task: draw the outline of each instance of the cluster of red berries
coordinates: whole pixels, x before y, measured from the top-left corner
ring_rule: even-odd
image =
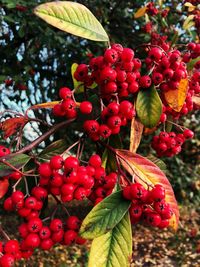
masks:
[[[47,196],[47,190],[41,187],[37,186],[32,189],[31,194],[30,196],[25,197],[25,195],[19,190],[13,192],[10,197],[6,198],[4,202],[4,209],[7,211],[17,211],[18,215],[24,218],[29,219],[34,217],[38,217],[41,210],[43,206],[43,202]]]
[[[102,124],[95,120],[86,120],[84,123],[83,127],[84,129],[91,139],[97,141],[100,137],[104,138],[108,138],[110,135],[114,134],[118,134],[120,131],[120,127],[126,125],[128,121],[132,119],[135,115],[135,110],[133,105],[130,101],[126,100],[124,100],[119,104],[115,102],[111,102],[108,106],[103,109],[101,113]]]
[[[187,129],[185,129],[182,134],[180,133],[176,134],[175,132],[160,132],[160,134],[158,136],[154,136],[152,142],[152,147],[157,153],[158,157],[166,156],[167,157],[171,157],[180,153],[181,149],[181,147],[187,138],[188,139],[193,138],[194,134],[191,130]]]
[[[58,243],[65,245],[71,245],[74,241],[78,244],[83,244],[87,241],[78,236],[78,233],[81,222],[76,216],[69,216],[64,223],[61,219],[57,218],[52,219],[48,225],[44,224],[42,220],[38,217],[28,220],[28,222],[24,223],[19,226],[19,231],[20,235],[23,239],[21,243],[22,248],[27,251],[31,250],[33,254],[34,249],[39,247],[44,250],[48,250],[54,245]]]
[[[186,78],[187,76],[187,72],[186,65],[183,61],[182,63],[181,54],[179,50],[174,50],[171,52],[166,53],[164,51],[157,47],[152,47],[149,51],[148,56],[145,60],[148,69],[152,69],[153,68],[152,76],[152,80],[155,85],[158,86],[161,91],[161,92],[166,91],[173,89],[177,89],[179,86],[180,80]]]
[[[147,7],[147,14],[151,16],[154,16],[158,14],[159,12],[160,11],[156,8],[154,3],[153,2],[149,2],[146,7]]]
[[[39,173],[40,175],[39,184],[47,189],[49,193],[60,197],[62,202],[68,202],[74,199],[78,200],[82,200],[87,197],[89,199],[93,191],[96,197],[102,199],[112,192],[116,182],[116,178],[113,183],[113,175],[106,175],[105,169],[100,165],[102,164],[101,157],[96,154],[91,156],[88,162],[88,166],[82,166],[77,158],[73,156],[69,156],[64,160],[62,156],[58,155],[52,157],[49,162],[41,163],[39,167]],[[103,190],[102,190],[101,186],[104,185]]]
[[[53,109],[53,114],[56,116],[62,117],[64,116],[68,119],[76,118],[77,116],[77,111],[79,107],[81,113],[84,114],[89,114],[91,113],[93,108],[92,103],[88,101],[84,101],[80,103],[80,106],[78,103],[77,104],[73,98],[73,94],[69,87],[61,87],[59,91],[59,95],[62,100],[60,103],[55,105]]]
[[[55,218],[50,221],[49,225],[44,224],[44,222],[38,217],[34,217],[27,220],[27,222],[21,224],[18,229],[20,235],[22,239],[21,242],[14,240],[9,240],[4,243],[0,241],[0,252],[2,255],[0,259],[0,266],[3,267],[13,266],[15,261],[24,258],[29,258],[33,253],[35,248],[40,248],[44,250],[50,250],[55,244],[59,243],[63,245],[70,245],[74,242],[79,245],[83,244],[87,241],[79,236],[78,237],[78,233],[81,223],[77,216],[69,216],[64,222],[58,218]]]
[[[103,56],[94,57],[90,59],[89,66],[85,64],[80,64],[77,68],[73,76],[79,81],[86,83],[86,85],[95,82],[99,85],[101,97],[110,100],[112,96],[117,94],[119,98],[120,97],[126,97],[130,94],[134,94],[139,90],[140,82],[140,76],[141,61],[137,58],[134,57],[134,51],[129,48],[125,48],[119,44],[112,44],[111,48],[107,48]]]
[[[173,214],[173,211],[170,206],[169,203],[165,202],[165,189],[161,185],[157,184],[150,190],[145,189],[142,184],[138,183],[134,183],[125,187],[123,190],[123,194],[124,198],[132,201],[129,211],[132,223],[134,224],[140,222],[138,221],[143,221],[149,225],[154,227],[158,227],[162,229],[169,226],[169,221]]]

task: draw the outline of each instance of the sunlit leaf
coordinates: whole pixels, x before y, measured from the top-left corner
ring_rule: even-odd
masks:
[[[190,29],[191,27],[195,25],[195,23],[193,21],[195,15],[189,15],[186,19],[183,24],[183,29],[186,30]]]
[[[156,89],[153,86],[145,90],[140,90],[137,97],[136,104],[136,111],[139,118],[143,125],[149,128],[151,128],[155,127],[158,123],[160,119],[160,117],[162,113],[162,103],[160,98]]]
[[[186,79],[182,79],[180,82],[179,87],[177,89],[169,90],[164,92],[164,97],[167,103],[174,111],[179,112],[182,108],[185,102],[186,96],[187,96],[188,86],[188,80]]]
[[[84,238],[89,239],[93,239],[106,233],[114,228],[121,220],[129,208],[130,204],[130,201],[127,201],[123,198],[121,190],[112,194],[106,198],[93,208],[83,221],[81,227],[80,231],[80,235]]]
[[[131,225],[129,215],[129,213],[126,213],[122,220],[110,231],[102,236],[98,237],[93,240],[90,252],[89,259],[88,267],[107,267],[111,266],[118,267],[129,267],[132,256],[132,236]]]
[[[75,2],[65,1],[54,1],[56,2],[51,2],[39,5],[34,11],[36,15],[44,20],[51,25],[59,29],[69,33],[75,35],[92,40],[97,41],[103,41],[108,42],[109,40],[108,36],[104,29],[100,23],[92,13],[83,5]]]
[[[140,7],[134,15],[135,20],[136,19],[141,17],[145,15],[147,8],[148,7],[141,7],[141,9]]]
[[[7,193],[9,185],[8,179],[4,179],[0,180],[0,199]]]
[[[144,127],[142,123],[140,122],[134,117],[132,120],[131,124],[130,141],[130,145],[129,150],[132,152],[136,152],[141,140],[142,136],[143,129]]]
[[[187,3],[184,3],[184,6],[188,7],[188,11],[191,12],[195,10],[196,8],[197,7],[193,5],[189,2],[185,2]]]
[[[145,187],[147,188],[147,184],[153,186],[156,184],[160,184],[165,188],[166,196],[166,201],[170,204],[174,214],[170,220],[170,226],[175,230],[177,230],[178,226],[179,218],[179,211],[172,187],[164,173],[160,170],[160,168],[151,161],[146,158],[139,155],[135,153],[133,153],[127,150],[117,150],[117,154],[120,161],[123,167],[134,177],[135,181],[139,182],[140,183]]]

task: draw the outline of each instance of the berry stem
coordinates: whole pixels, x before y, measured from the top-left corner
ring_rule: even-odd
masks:
[[[68,216],[70,216],[69,212],[68,211],[62,202],[53,194],[51,194],[54,199],[57,203],[58,205],[62,205],[61,206]]]
[[[2,234],[2,235],[6,240],[10,240],[10,238],[7,234],[3,229],[1,223],[0,225],[0,234]]]
[[[71,119],[66,121],[65,121],[57,124],[53,126],[44,134],[36,139],[31,143],[23,148],[19,150],[14,153],[13,153],[9,155],[14,156],[18,154],[25,153],[30,151],[34,148],[38,146],[39,144],[45,140],[54,133],[58,130],[69,124],[75,120],[76,119]]]

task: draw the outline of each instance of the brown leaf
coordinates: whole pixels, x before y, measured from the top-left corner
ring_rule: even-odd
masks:
[[[141,140],[143,129],[144,128],[143,124],[134,117],[132,120],[131,125],[130,141],[130,145],[129,150],[132,152],[136,152]]]

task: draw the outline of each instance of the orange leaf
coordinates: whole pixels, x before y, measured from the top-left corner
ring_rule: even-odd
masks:
[[[47,102],[39,104],[37,104],[33,106],[31,106],[31,107],[27,109],[26,113],[26,115],[29,110],[44,108],[53,108],[55,105],[60,103],[60,101],[54,101],[52,102]]]
[[[20,116],[22,117],[17,117],[8,119],[2,122],[1,124],[1,128],[4,133],[4,137],[5,139],[9,137],[19,130],[21,128],[27,123],[28,119],[26,117]]]
[[[9,185],[8,179],[4,179],[0,180],[0,199],[7,193]]]
[[[186,98],[188,89],[188,80],[186,79],[182,79],[180,82],[178,89],[171,90],[164,92],[164,97],[169,106],[175,111],[179,113],[182,108]]]
[[[148,7],[141,7],[141,9],[140,7],[134,15],[135,20],[136,19],[141,17],[145,15],[147,8]]]
[[[165,188],[166,196],[166,201],[170,204],[172,209],[173,209],[174,214],[170,220],[170,226],[175,230],[177,230],[178,226],[179,218],[179,212],[177,203],[174,194],[172,187],[164,173],[159,169],[159,167],[152,162],[146,158],[139,155],[135,153],[133,153],[127,150],[117,150],[117,154],[120,161],[123,167],[134,177],[135,181],[140,183],[145,187],[147,188],[147,184],[153,186],[156,184],[160,184]]]
[[[143,124],[134,117],[132,120],[131,125],[130,141],[130,145],[129,150],[132,152],[136,152],[141,140],[143,129],[144,128]]]

